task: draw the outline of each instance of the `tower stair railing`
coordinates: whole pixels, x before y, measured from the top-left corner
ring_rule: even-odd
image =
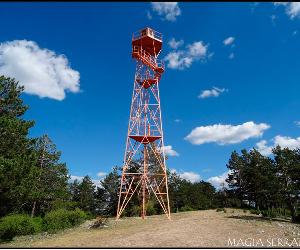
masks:
[[[165,69],[164,62],[161,60],[159,60],[143,49],[139,46],[133,46],[132,52],[132,56],[138,60],[140,60],[145,64],[150,67],[156,72],[160,73],[160,74],[164,72],[164,67]]]

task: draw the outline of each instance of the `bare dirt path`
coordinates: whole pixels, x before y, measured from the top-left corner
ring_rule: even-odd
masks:
[[[151,216],[144,220],[137,218],[125,218],[117,222],[112,219],[109,222],[107,228],[99,229],[89,229],[84,225],[53,235],[43,236],[19,237],[11,243],[0,245],[0,247],[123,247],[226,247],[232,247],[235,241],[236,246],[242,247],[242,245],[271,247],[278,246],[285,243],[285,247],[289,247],[289,245],[300,246],[300,225],[292,224],[288,222],[278,221],[269,221],[248,213],[238,210],[227,209],[227,213],[212,210],[188,212],[172,214],[172,220],[170,221],[164,216]]]

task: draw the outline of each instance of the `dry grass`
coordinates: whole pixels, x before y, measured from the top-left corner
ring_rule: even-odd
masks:
[[[136,217],[132,218],[124,218],[117,222],[113,218],[108,221],[108,227],[99,229],[88,229],[87,223],[75,228],[53,235],[39,235],[27,237],[19,237],[12,242],[7,244],[0,245],[2,247],[123,247],[228,247],[228,239],[245,240],[250,238],[256,241],[260,239],[264,242],[268,239],[280,238],[289,239],[298,238],[300,245],[300,226],[288,222],[278,221],[269,221],[252,214],[246,214],[241,210],[227,209],[227,213],[221,212],[216,212],[215,210],[197,211],[172,214],[172,220],[170,221],[163,215],[147,217],[145,220]]]

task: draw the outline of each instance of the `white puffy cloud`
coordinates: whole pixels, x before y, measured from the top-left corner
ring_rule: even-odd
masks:
[[[214,87],[210,90],[203,90],[201,94],[197,97],[202,99],[212,97],[217,97],[222,93],[225,91],[228,91],[224,88],[220,89],[221,88]]]
[[[206,143],[216,143],[220,145],[231,144],[236,144],[253,137],[259,137],[263,135],[264,131],[271,127],[264,123],[256,124],[252,121],[244,123],[240,125],[229,125],[217,124],[206,126],[202,126],[194,128],[190,133],[190,134],[185,137],[185,141],[186,140],[195,145],[198,145]]]
[[[291,18],[289,19],[294,19],[296,17],[300,17],[300,2],[274,2],[275,5],[280,6],[280,5],[285,7],[285,10],[286,14]]]
[[[106,176],[108,174],[105,172],[98,172],[97,175],[98,177],[102,178]]]
[[[227,38],[223,41],[223,43],[226,47],[227,46],[231,44],[234,44],[232,43],[236,40],[235,39],[234,37],[229,37]]]
[[[274,144],[275,146],[278,145],[282,147],[282,148],[286,148],[295,149],[299,147],[300,147],[300,137],[296,138],[289,137],[287,136],[283,136],[277,135],[274,139]]]
[[[272,148],[276,147],[278,145],[282,148],[288,148],[294,150],[292,149],[300,148],[300,137],[296,138],[288,137],[289,136],[284,136],[276,135],[271,141],[275,142],[271,145],[267,146],[267,142],[266,140],[262,140],[257,143],[256,146],[258,151],[262,154],[267,156],[268,155],[272,154]]]
[[[71,175],[70,177],[70,181],[72,182],[76,180],[78,180],[80,182],[82,181],[84,177],[83,176],[79,176]],[[97,187],[101,187],[101,184],[99,180],[93,179],[92,180],[93,184]]]
[[[286,12],[287,10],[287,13],[292,19],[296,17],[300,17],[300,2],[290,2],[288,6]]]
[[[206,44],[202,41],[197,41],[190,44],[188,44],[185,49],[176,51],[176,50],[172,51],[168,53],[164,60],[168,62],[168,67],[172,69],[181,69],[189,68],[193,62],[201,60],[204,61],[212,55],[213,54],[208,54],[208,44]]]
[[[6,42],[0,44],[0,75],[12,77],[19,81],[20,85],[24,85],[26,93],[36,95],[40,97],[46,97],[58,100],[63,100],[65,97],[65,92],[67,91],[75,93],[80,91],[79,81],[80,75],[78,71],[73,70],[70,66],[67,58],[63,55],[58,55],[54,52],[50,50],[40,48],[34,41],[22,40],[16,40],[12,41]]]
[[[174,51],[169,53],[168,53],[165,59],[168,63],[168,65],[167,66],[172,69],[183,69],[188,68],[191,66],[192,62],[193,61],[191,57],[187,56],[183,51],[177,51],[179,52]]]
[[[184,179],[190,181],[192,183],[199,182],[201,180],[201,176],[199,174],[192,172],[181,172],[183,173],[179,173],[179,176]]]
[[[71,175],[70,178],[71,181],[76,181],[74,180],[83,181],[81,180],[85,177],[82,176],[79,176]]]
[[[174,168],[170,169],[170,172],[173,173],[177,173],[176,169],[172,169]]]
[[[181,15],[181,11],[178,5],[178,2],[151,2],[152,10],[158,14],[158,15],[163,17],[164,20],[173,21],[175,21],[178,16]]]
[[[296,126],[300,127],[300,121],[295,121]]]
[[[201,41],[197,41],[187,46],[188,48],[188,53],[191,57],[196,58],[201,58],[205,56],[206,56],[207,52],[207,45],[206,45]]]
[[[178,152],[177,152],[173,149],[171,145],[166,146],[162,147],[162,149],[167,156],[179,156]]]
[[[267,146],[267,142],[266,140],[262,140],[257,143],[256,144],[257,149],[261,154],[266,156],[271,154],[272,152],[272,146]]]
[[[198,174],[194,172],[188,171],[181,171],[179,172],[175,169],[170,169],[170,172],[173,173],[177,173],[181,178],[191,182],[192,183],[199,182],[201,180],[201,176]]]
[[[235,55],[233,54],[235,53],[230,53],[228,57],[229,59],[233,59]]]
[[[184,44],[184,41],[182,39],[177,41],[176,42],[175,38],[172,38],[168,43],[168,44],[172,49],[176,49]]]
[[[228,185],[225,180],[228,178],[229,171],[228,171],[218,176],[214,176],[207,179],[207,181],[211,183],[211,184],[217,188],[221,188],[222,186],[227,187]]]

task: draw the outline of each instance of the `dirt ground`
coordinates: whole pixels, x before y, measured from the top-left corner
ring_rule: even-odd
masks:
[[[0,247],[123,247],[227,247],[291,247],[300,247],[300,225],[296,225],[282,220],[267,220],[259,216],[244,212],[240,210],[227,209],[226,213],[213,210],[186,212],[172,214],[172,219],[170,222],[164,215],[146,217],[145,221],[138,217],[130,218],[124,218],[117,222],[113,219],[109,220],[108,227],[100,229],[88,229],[87,222],[76,228],[66,230],[57,234],[52,235],[46,234],[19,237],[9,243],[0,245]]]

